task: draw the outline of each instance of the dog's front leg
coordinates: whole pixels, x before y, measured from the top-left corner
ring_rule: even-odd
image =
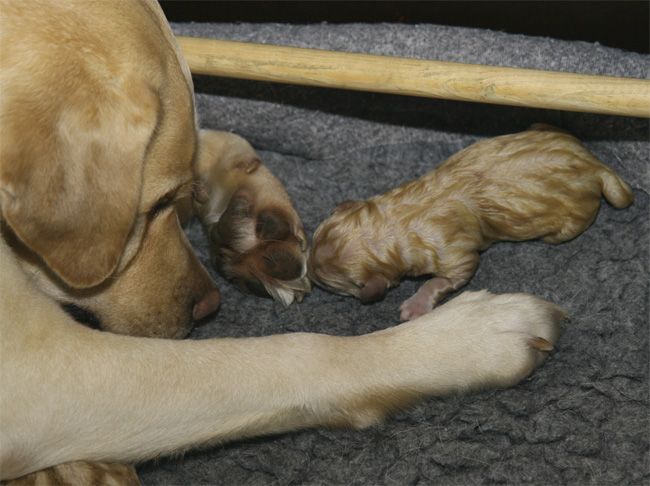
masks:
[[[141,485],[134,467],[126,464],[76,461],[59,465],[29,474],[13,480],[2,482],[3,486],[48,486],[52,485],[61,486],[81,486],[85,485],[100,486],[136,486]]]
[[[420,318],[383,331],[356,337],[344,337],[299,333],[256,338],[179,341],[130,337],[90,330],[71,321],[51,300],[33,295],[24,300],[21,293],[30,294],[18,279],[13,289],[18,295],[2,295],[2,370],[0,470],[6,480],[69,461],[135,462],[185,450],[189,447],[248,436],[282,432],[307,426],[349,424],[358,428],[377,422],[387,413],[427,395],[446,394],[481,388],[509,386],[519,381],[543,360],[552,346],[565,313],[555,305],[525,294],[494,296],[485,292],[464,294]],[[23,306],[20,313],[5,312],[12,306]],[[11,319],[20,314],[21,322]]]

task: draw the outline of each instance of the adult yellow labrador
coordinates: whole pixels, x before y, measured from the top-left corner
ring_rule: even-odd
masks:
[[[14,0],[1,2],[0,202],[2,219],[0,313],[1,350],[0,469],[4,481],[31,475],[21,481],[101,483],[137,481],[129,464],[202,444],[314,425],[370,425],[388,412],[426,395],[512,385],[526,375],[549,353],[565,313],[558,307],[526,294],[494,296],[486,292],[464,294],[418,319],[380,332],[349,338],[299,333],[260,338],[187,341],[160,339],[186,336],[193,321],[213,312],[219,303],[219,293],[192,252],[180,228],[173,202],[191,192],[192,164],[198,149],[191,77],[159,6],[153,0],[108,2]],[[101,330],[80,325],[62,309],[62,304],[91,316]]]

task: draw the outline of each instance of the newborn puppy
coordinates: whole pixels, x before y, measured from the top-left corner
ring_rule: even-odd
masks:
[[[212,249],[212,261],[219,273],[247,292],[262,296],[271,296],[287,308],[295,299],[300,302],[305,294],[311,290],[311,284],[306,275],[306,262],[308,255],[308,245],[301,221],[283,185],[262,162],[252,147],[242,138],[231,133],[208,130],[201,130],[200,135],[199,153],[195,162],[195,173],[196,183],[194,205],[188,197],[177,204],[181,221],[186,222],[196,212],[209,233]]]
[[[429,311],[449,293],[465,285],[474,273],[479,262],[479,252],[488,248],[493,242],[505,240],[518,241],[538,238],[547,243],[559,243],[575,238],[595,220],[602,193],[615,208],[625,208],[634,201],[630,189],[616,174],[597,159],[575,138],[557,128],[538,124],[523,132],[482,141],[463,150],[423,177],[365,201],[347,201],[338,206],[314,233],[308,272],[314,282],[336,292],[356,296],[365,304],[382,298],[389,287],[398,285],[403,276],[436,275],[399,307],[402,320],[411,320]]]

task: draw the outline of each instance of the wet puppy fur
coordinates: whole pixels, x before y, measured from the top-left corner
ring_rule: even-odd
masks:
[[[347,201],[338,206],[314,233],[309,264],[309,273],[314,282],[337,293],[354,295],[366,303],[381,299],[389,287],[398,285],[402,277],[432,274],[436,277],[425,283],[419,291],[400,306],[402,320],[410,320],[429,311],[448,294],[466,284],[474,273],[479,262],[479,253],[498,241],[519,241],[537,239],[554,244],[570,240],[588,228],[597,216],[602,194],[615,208],[625,208],[633,202],[633,196],[626,183],[593,155],[574,137],[555,127],[538,124],[521,133],[503,136],[479,142],[454,155],[437,168],[420,178],[365,201]]]
[[[182,222],[186,224],[193,214],[198,215],[210,238],[212,263],[220,274],[237,285],[240,289],[258,296],[270,296],[287,307],[295,300],[302,301],[303,296],[311,290],[311,284],[306,274],[306,264],[308,256],[308,243],[301,221],[283,185],[262,162],[258,155],[246,140],[232,133],[209,130],[200,130],[200,150],[194,166],[196,183],[194,201],[187,199],[179,202],[178,207]]]

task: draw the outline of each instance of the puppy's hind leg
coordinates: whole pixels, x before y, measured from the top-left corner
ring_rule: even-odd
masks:
[[[634,198],[630,187],[614,172],[607,168],[600,175],[601,182],[603,189],[603,194],[610,204],[618,209],[623,209],[629,206],[633,202]]]

